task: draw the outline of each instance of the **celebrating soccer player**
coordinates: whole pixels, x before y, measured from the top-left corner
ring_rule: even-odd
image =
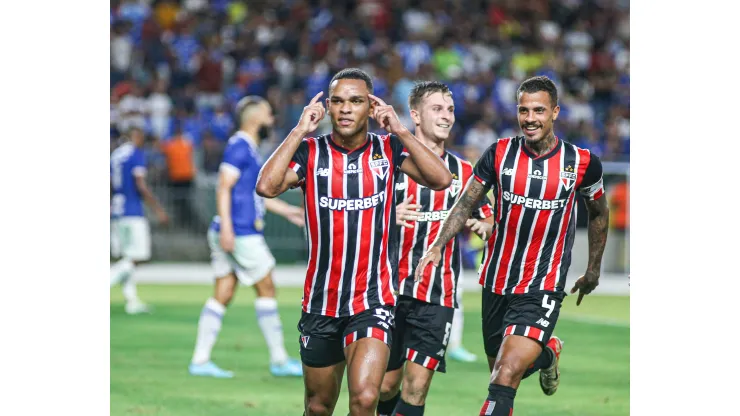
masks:
[[[395,110],[373,94],[373,84],[370,76],[360,69],[348,68],[337,73],[330,82],[326,104],[332,124],[332,133],[303,139],[317,128],[326,111],[319,99],[324,92],[318,93],[305,108],[297,125],[262,168],[257,186],[259,195],[272,198],[292,187],[301,186],[304,193],[310,257],[305,280],[301,319],[299,323],[301,356],[304,372],[306,415],[329,415],[333,413],[346,365],[348,377],[350,415],[373,415],[377,406],[380,388],[387,365],[392,337],[397,255],[396,242],[391,233],[395,226],[395,180],[400,170],[419,183],[434,190],[446,189],[453,179],[442,160],[417,139],[399,120]],[[383,135],[368,133],[368,121],[371,117],[390,134]]]
[[[416,269],[416,279],[420,280],[429,265],[439,266],[442,249],[464,226],[472,211],[492,187],[495,200],[495,231],[487,242],[479,280],[483,286],[482,307],[484,344],[491,372],[489,393],[479,415],[508,416],[513,412],[515,393],[522,379],[540,369],[540,384],[545,394],[552,395],[559,385],[558,362],[563,342],[552,335],[565,294],[564,290],[576,225],[574,217],[576,191],[584,197],[589,216],[588,232],[589,252],[587,270],[575,283],[570,293],[580,292],[577,304],[598,285],[602,255],[605,247],[608,227],[608,210],[603,187],[601,162],[596,156],[555,136],[552,128],[559,112],[557,90],[553,82],[546,77],[538,76],[524,81],[517,91],[517,114],[523,136],[500,139],[486,150],[474,168],[474,175],[446,219],[436,239]]]
[[[423,254],[434,240],[446,215],[461,194],[463,184],[473,175],[473,165],[444,149],[455,121],[453,95],[445,84],[433,80],[416,83],[409,95],[410,114],[415,126],[415,136],[443,160],[454,177],[451,186],[444,190],[434,191],[416,182],[406,174],[399,175],[396,185],[397,200],[405,202],[397,205],[397,219],[401,225],[399,243],[399,271],[400,289],[395,314],[396,327],[387,372],[383,380],[377,415],[402,414],[406,416],[423,416],[426,397],[435,371],[446,372],[445,355],[456,316],[454,312],[461,307],[457,295],[459,277],[462,271],[460,245],[456,236],[442,250],[441,267],[428,268],[419,282],[414,281],[414,268]],[[492,208],[485,197],[474,214],[479,219],[490,219],[488,224],[471,219],[470,224],[484,238],[490,233],[492,221]],[[399,394],[399,388],[403,380],[403,391]]]

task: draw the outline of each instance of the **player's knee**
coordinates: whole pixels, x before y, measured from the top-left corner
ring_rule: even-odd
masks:
[[[495,364],[491,379],[491,383],[507,386],[518,386],[526,370],[526,366],[522,361],[515,358],[503,357]]]
[[[254,285],[255,290],[258,297],[269,297],[274,298],[276,292],[273,280],[270,273]]]
[[[312,398],[314,399],[309,399],[306,405],[306,416],[320,416],[331,415],[333,411],[330,404],[323,401],[317,398]]]
[[[219,303],[225,306],[229,305],[229,304],[233,298],[235,289],[234,285],[222,284],[217,286],[215,290],[214,297]]]
[[[380,391],[380,400],[388,400],[394,397],[398,393],[400,386],[400,379],[396,379],[392,377],[385,376],[383,380]]]
[[[350,398],[350,405],[351,409],[361,409],[367,411],[372,411],[376,408],[379,397],[379,389],[368,386],[360,389],[352,394]]]

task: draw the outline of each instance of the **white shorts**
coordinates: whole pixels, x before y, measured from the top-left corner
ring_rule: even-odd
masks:
[[[216,278],[221,278],[234,271],[239,281],[244,285],[251,286],[264,278],[275,267],[275,261],[262,235],[236,236],[233,253],[227,253],[220,247],[219,233],[209,228],[207,236],[209,247],[211,251],[211,264]]]
[[[111,255],[114,257],[123,257],[135,261],[145,261],[151,259],[151,240],[149,224],[146,218],[142,217],[122,217],[112,221],[111,230]]]

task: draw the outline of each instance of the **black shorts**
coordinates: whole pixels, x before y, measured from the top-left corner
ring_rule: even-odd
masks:
[[[496,357],[504,336],[513,334],[528,337],[541,343],[544,347],[550,339],[559,315],[561,304],[565,296],[565,292],[553,292],[539,291],[522,294],[514,294],[498,295],[484,289],[482,295],[482,326],[485,352],[489,357]]]
[[[395,315],[396,323],[394,341],[392,346],[387,371],[399,369],[407,359],[432,370],[444,373],[446,370],[445,355],[454,313],[454,309],[437,304],[431,304],[403,295],[398,297]]]
[[[303,312],[297,327],[301,334],[299,338],[301,360],[306,366],[319,368],[334,365],[345,360],[344,349],[352,343],[363,338],[370,337],[378,339],[391,346],[394,323],[393,306],[382,306],[369,309],[349,317],[333,317]]]

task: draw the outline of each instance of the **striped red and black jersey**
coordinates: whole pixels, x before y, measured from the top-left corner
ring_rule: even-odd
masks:
[[[604,195],[601,163],[597,156],[586,150],[559,139],[553,150],[539,158],[524,146],[524,137],[501,138],[484,152],[474,169],[475,178],[488,189],[493,189],[496,229],[486,244],[480,271],[480,284],[497,294],[518,294],[533,291],[563,291],[566,281],[566,277],[571,261],[571,252],[575,236],[575,216],[576,190],[587,200],[596,200]]]
[[[453,176],[452,184],[444,190],[436,191],[419,184],[404,173],[399,174],[396,184],[396,199],[399,203],[411,196],[415,197],[410,203],[421,205],[419,212],[424,216],[416,221],[406,221],[414,228],[398,227],[399,239],[399,294],[412,297],[422,301],[454,308],[458,307],[456,295],[458,278],[462,269],[459,237],[452,238],[442,249],[440,265],[428,267],[419,281],[414,281],[414,272],[418,263],[423,255],[435,240],[443,222],[449,211],[462,193],[463,188],[473,174],[473,165],[448,151],[441,157]],[[475,218],[482,219],[494,215],[488,198],[484,198],[473,214]]]
[[[369,133],[366,143],[357,149],[350,151],[338,145],[327,135],[303,139],[289,166],[297,173],[304,194],[309,260],[304,287],[302,306],[304,312],[336,317],[350,316],[383,305],[395,305],[395,296],[397,276],[397,241],[392,234],[392,228],[395,224],[395,201],[394,184],[402,163],[408,155],[399,139],[394,135],[380,135]]]

